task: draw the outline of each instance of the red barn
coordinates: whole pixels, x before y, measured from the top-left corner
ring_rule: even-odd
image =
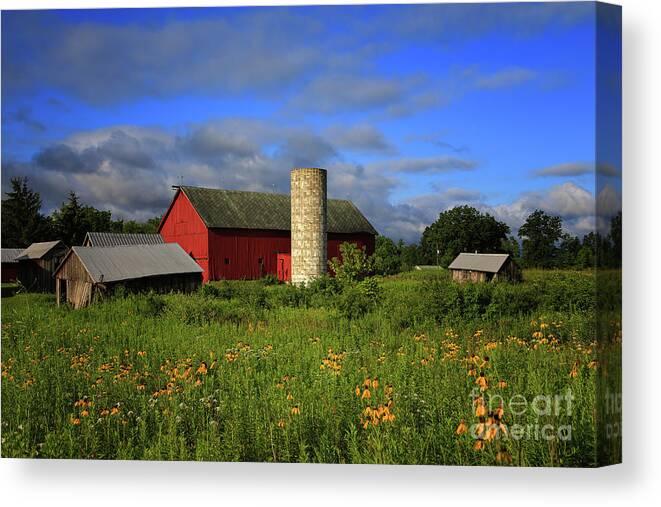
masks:
[[[290,225],[291,208],[290,195],[181,186],[177,188],[175,195],[159,226],[159,232],[166,243],[176,242],[197,261],[204,271],[203,276],[204,281],[224,279],[256,279],[268,274],[276,275],[283,280],[289,280]],[[351,242],[362,248],[370,255],[374,253],[376,230],[351,201],[330,199],[327,203],[328,231],[328,259],[339,256],[339,245],[344,242]]]

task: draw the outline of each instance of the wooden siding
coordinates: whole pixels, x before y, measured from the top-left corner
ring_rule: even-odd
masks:
[[[517,282],[522,280],[521,272],[517,265],[510,260],[507,260],[498,273],[493,273],[471,270],[451,269],[452,276],[452,280],[460,283],[469,282],[473,283],[495,281],[512,281]]]
[[[209,232],[206,226],[184,193],[178,191],[171,205],[162,220],[159,232],[166,243],[178,243],[200,266],[204,271],[204,281],[209,281]]]
[[[16,281],[18,274],[18,263],[3,263],[1,269],[1,279],[2,283],[7,283]]]
[[[55,270],[63,259],[68,249],[64,247],[54,249],[41,259],[25,259],[19,261],[18,274],[18,279],[28,292],[55,292],[55,280],[53,276]]]

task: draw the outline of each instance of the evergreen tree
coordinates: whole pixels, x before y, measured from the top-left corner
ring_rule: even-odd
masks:
[[[23,177],[15,177],[10,180],[11,190],[6,194],[7,198],[2,201],[2,247],[13,248],[24,248],[35,242],[54,240],[50,219],[41,214],[42,203],[40,194],[30,189],[28,185],[28,179]]]

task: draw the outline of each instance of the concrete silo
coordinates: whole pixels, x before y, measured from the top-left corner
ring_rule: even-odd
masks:
[[[327,171],[319,168],[296,168],[291,171],[291,280],[293,284],[305,284],[327,272]]]

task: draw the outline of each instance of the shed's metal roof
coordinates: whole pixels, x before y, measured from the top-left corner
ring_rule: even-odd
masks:
[[[488,254],[462,253],[461,252],[449,266],[449,269],[467,270],[494,273],[498,273],[510,256],[507,254]]]
[[[84,246],[102,247],[134,245],[159,244],[164,243],[163,238],[158,234],[134,233],[120,233],[98,232],[88,232],[85,237]]]
[[[167,243],[167,244],[106,247],[73,247],[70,255],[76,255],[79,259],[95,282],[111,282],[157,276],[192,273],[202,273],[202,269],[177,243]],[[63,266],[64,261],[56,272]]]
[[[1,248],[1,261],[4,265],[4,263],[17,263],[18,261],[17,259],[23,251],[25,249],[19,248]]]
[[[34,243],[24,250],[18,258],[18,260],[31,259],[41,259],[46,255],[52,250],[57,247],[65,247],[64,243],[59,240],[54,241]]]
[[[291,201],[289,195],[281,194],[182,186],[181,189],[188,198],[208,228],[235,228],[244,229],[291,230]],[[376,235],[377,232],[368,220],[351,201],[345,200],[329,199],[327,203],[328,233],[367,233]]]

